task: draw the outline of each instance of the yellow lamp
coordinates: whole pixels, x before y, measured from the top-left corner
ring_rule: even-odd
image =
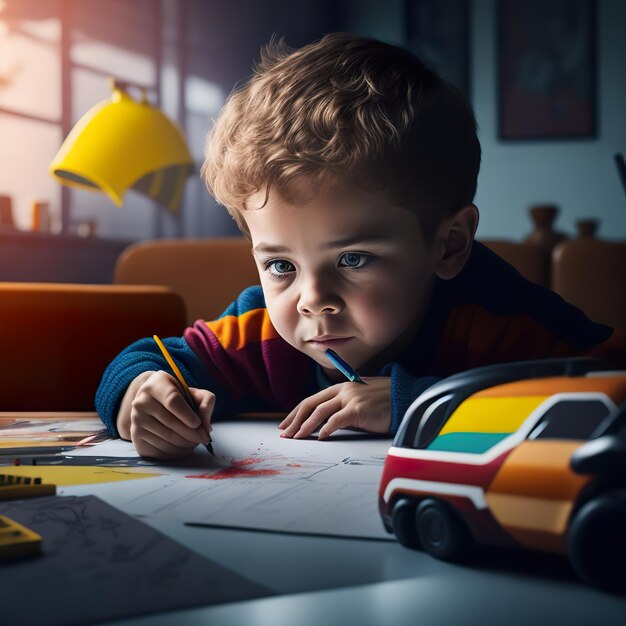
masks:
[[[155,107],[149,104],[144,90],[140,101],[135,100],[126,92],[126,85],[111,79],[112,99],[97,104],[82,117],[68,135],[49,167],[53,176],[62,184],[94,191],[104,191],[117,206],[121,206],[124,193],[130,188],[135,189],[174,211],[179,207],[186,179],[194,169],[192,158],[180,128]]]

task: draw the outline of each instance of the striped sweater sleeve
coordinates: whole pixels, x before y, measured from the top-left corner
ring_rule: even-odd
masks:
[[[152,338],[144,338],[133,343],[123,350],[108,366],[103,375],[96,393],[95,402],[96,409],[108,430],[114,436],[118,436],[116,424],[117,415],[124,395],[132,380],[144,372],[161,370],[170,371],[169,367],[156,344]],[[163,339],[165,345],[179,367],[183,376],[190,386],[197,387],[211,388],[211,382],[207,377],[200,361],[182,338],[172,337]]]
[[[314,371],[311,361],[280,338],[269,320],[260,287],[251,287],[243,292],[218,320],[209,322],[199,321],[185,331],[182,337],[170,337],[163,340],[190,386],[211,390],[217,396],[213,416],[219,418],[247,411],[288,411],[303,398],[314,391]],[[123,396],[133,379],[145,371],[170,370],[153,339],[145,338],[130,345],[111,362],[105,371],[96,394],[96,409],[110,432],[117,436],[116,419]]]
[[[218,320],[207,322],[197,322],[193,327],[185,331],[184,338],[202,363],[210,378],[229,393],[233,403],[242,411],[260,410],[287,411],[305,397],[314,391],[316,386],[315,365],[313,361],[283,340],[274,328],[267,312],[261,288],[256,286],[246,289]],[[233,406],[224,408],[230,410]]]

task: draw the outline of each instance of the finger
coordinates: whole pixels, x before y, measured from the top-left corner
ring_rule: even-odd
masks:
[[[318,439],[321,440],[327,439],[331,434],[340,429],[349,427],[353,419],[353,414],[351,410],[345,407],[332,415],[320,429],[318,435]]]
[[[197,443],[193,441],[186,441],[182,440],[180,445],[171,441],[170,437],[176,437],[175,433],[166,429],[164,437],[150,431],[135,422],[131,427],[131,438],[137,450],[141,455],[146,453],[145,447],[149,446],[157,450],[163,455],[170,457],[175,456],[179,458],[188,454],[196,447]]]
[[[169,454],[165,453],[144,441],[140,439],[138,440],[132,440],[132,434],[131,439],[135,446],[137,453],[142,457],[153,458],[163,460],[173,460],[173,457]]]
[[[171,423],[171,428],[182,436],[190,441],[195,441],[204,444],[210,441],[210,437],[202,422],[200,415],[189,404],[187,400],[179,390],[178,395],[164,405],[165,410],[172,414],[176,421]],[[162,415],[167,420],[167,414],[159,412],[159,419]]]
[[[305,401],[302,401],[295,411],[290,423],[283,431],[280,437],[293,437],[300,427],[303,422],[308,418],[318,405],[306,399]]]
[[[142,431],[139,433],[131,433],[132,439],[139,454],[143,456],[149,456],[164,459],[180,459],[191,454],[195,446],[185,447],[176,446],[147,431]]]
[[[283,429],[287,428],[291,424],[297,413],[300,409],[302,402],[301,402],[290,411],[286,417],[282,420],[278,426],[279,429]]]
[[[170,374],[161,369],[150,376],[148,380],[142,385],[135,397],[134,402],[148,402],[150,398],[155,399],[167,408],[170,412],[179,416],[182,422],[191,428],[195,428],[200,425],[200,419],[189,405],[187,401],[182,394],[181,386],[177,379]]]
[[[190,392],[198,408],[198,415],[201,421],[201,426],[207,434],[207,438],[206,441],[208,441],[208,433],[210,433],[212,429],[211,420],[212,414],[215,406],[216,398],[215,394],[205,389],[190,388]]]
[[[292,409],[278,426],[278,427],[283,429],[288,428],[296,417],[296,416],[302,409],[302,405],[310,398],[306,398],[302,400]]]
[[[177,447],[186,447],[195,446],[205,441],[203,433],[198,431],[191,431],[189,437],[183,437],[173,430],[161,422],[155,419],[147,419],[136,421],[137,426],[140,431],[149,432],[161,439]]]
[[[165,406],[160,403],[156,398],[146,397],[138,394],[132,404],[131,413],[131,423],[135,423],[143,428],[147,428],[150,423],[155,421],[161,424],[167,429],[176,433],[179,437],[188,442],[199,443],[203,443],[207,440],[206,433],[201,432],[198,428],[191,428],[185,424],[180,420],[178,415],[174,414]],[[198,417],[198,426],[200,425]]]
[[[150,384],[145,384],[145,391],[159,402],[171,413],[177,416],[181,422],[193,430],[202,424],[200,418],[184,397],[179,381],[166,372],[160,371],[157,376],[150,379]]]
[[[308,437],[325,421],[335,413],[341,409],[341,403],[339,399],[333,397],[333,399],[323,403],[316,407],[309,417],[303,421],[300,427],[294,435],[294,438],[303,438]]]
[[[300,426],[312,413],[318,406],[334,397],[337,393],[338,389],[338,385],[334,385],[302,400],[281,423],[278,427],[286,429],[282,436],[292,437]]]
[[[202,425],[200,417],[189,404],[179,389],[175,388],[164,397],[163,404],[169,412],[177,416],[182,423],[191,429],[195,429]]]

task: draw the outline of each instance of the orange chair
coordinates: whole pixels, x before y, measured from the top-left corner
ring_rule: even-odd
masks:
[[[623,286],[626,273],[626,242],[615,242],[590,238],[580,238],[561,243],[552,252],[552,288],[565,299],[581,309],[592,319],[626,331],[626,291]]]
[[[139,287],[50,283],[0,283],[0,353],[2,360],[0,383],[0,411],[93,411],[95,391],[106,366],[118,352],[136,339],[154,334],[165,336],[180,335],[186,323],[185,305],[181,297],[168,288],[147,286]]]
[[[123,251],[118,259],[114,273],[114,284],[154,284],[167,286],[181,295],[185,301],[190,324],[199,319],[211,320],[217,318],[244,288],[259,282],[258,273],[251,254],[250,242],[242,237],[183,240],[157,240],[133,244]]]
[[[523,276],[532,281],[546,287],[550,287],[550,257],[543,249],[535,244],[502,240],[492,240],[486,239],[480,241],[518,270]]]

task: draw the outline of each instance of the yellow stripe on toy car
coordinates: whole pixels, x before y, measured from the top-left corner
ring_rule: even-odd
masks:
[[[532,411],[536,409],[547,397],[542,395],[504,398],[469,398],[460,405],[439,433],[441,435],[458,432],[491,433],[511,433],[517,430]]]

